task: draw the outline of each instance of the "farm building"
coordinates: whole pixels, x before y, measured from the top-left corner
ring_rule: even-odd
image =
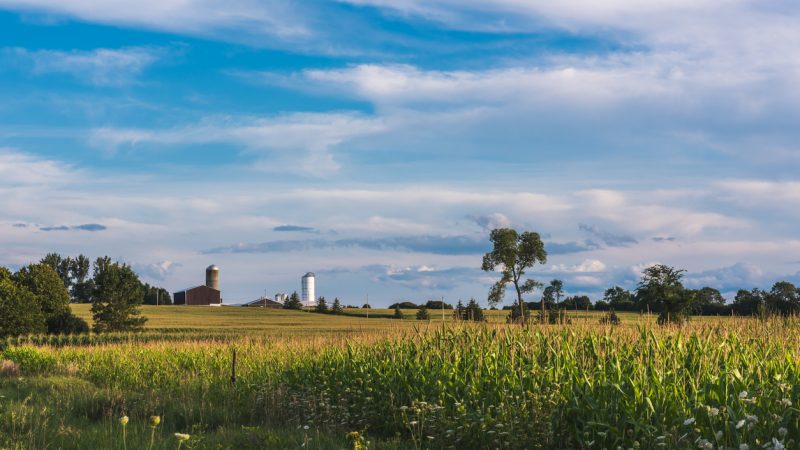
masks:
[[[241,306],[250,307],[255,307],[270,308],[279,309],[283,308],[284,304],[266,297],[261,298],[257,299],[247,303],[245,303]]]
[[[221,292],[219,288],[219,267],[212,265],[206,269],[206,284],[179,291],[173,294],[173,305],[204,306],[217,306],[221,305]]]
[[[194,306],[198,305],[207,306],[215,306],[221,304],[221,295],[220,291],[211,287],[203,285],[190,288],[174,293],[173,300],[173,305],[187,305]]]

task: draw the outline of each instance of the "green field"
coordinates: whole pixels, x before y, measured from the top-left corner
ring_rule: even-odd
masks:
[[[491,312],[489,324],[471,325],[432,315],[432,321],[404,320],[381,318],[394,312],[386,310],[351,310],[344,316],[256,308],[142,307],[148,329],[139,334],[8,338],[3,344],[0,372],[0,448],[131,448],[308,448],[331,449],[358,448],[354,431],[369,449],[460,448],[649,448],[795,448],[800,431],[800,322],[794,319],[696,318],[683,328],[656,327],[652,317],[623,313],[621,326],[599,325],[599,313],[571,313],[571,325],[504,325],[506,311]],[[87,305],[72,305],[78,316],[89,317]],[[160,416],[161,423],[151,427],[150,416]],[[182,443],[174,433],[190,436]],[[125,427],[119,420],[123,415],[130,419]]]

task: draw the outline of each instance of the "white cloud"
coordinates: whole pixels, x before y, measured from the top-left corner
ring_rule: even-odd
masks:
[[[305,113],[297,113],[268,118],[241,118],[219,117],[207,118],[202,122],[177,128],[158,130],[113,128],[99,128],[91,131],[90,144],[112,154],[124,147],[136,148],[154,144],[163,145],[183,145],[207,143],[233,144],[260,158],[255,168],[266,171],[285,171],[319,175],[335,173],[340,167],[334,156],[336,147],[350,140],[383,131],[385,127],[381,120],[364,117],[356,114],[336,113],[321,114]]]
[[[18,186],[27,186],[61,184],[73,181],[79,176],[79,172],[71,166],[57,161],[40,158],[14,149],[0,147],[0,188],[8,188]]]
[[[555,265],[551,266],[550,270],[551,272],[566,273],[594,273],[603,272],[606,270],[606,266],[602,261],[595,259],[586,259],[579,263],[571,266],[563,264]]]
[[[89,0],[0,0],[0,8],[59,15],[97,23],[135,27],[231,40],[243,40],[264,45],[267,38],[292,39],[301,39],[313,33],[312,29],[290,2],[282,0],[263,2],[253,0],[233,0],[222,2],[207,0],[111,0],[100,2]]]
[[[24,65],[29,66],[32,73],[37,75],[54,73],[70,75],[81,82],[101,86],[118,86],[134,83],[141,73],[169,53],[167,50],[147,47],[129,47],[117,49],[108,49],[102,48],[85,51],[76,50],[68,51],[46,50],[30,51],[22,48],[6,49],[3,53],[6,58],[16,60]]]

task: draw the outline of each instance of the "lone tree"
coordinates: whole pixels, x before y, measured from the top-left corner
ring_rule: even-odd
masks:
[[[681,270],[665,265],[659,264],[644,269],[643,274],[636,291],[636,297],[640,304],[661,311],[658,320],[658,324],[677,323],[683,323],[687,318],[694,296],[691,292],[686,290],[681,282],[685,270]]]
[[[419,309],[416,314],[416,320],[430,320],[430,316],[427,307],[423,305]]]
[[[336,297],[332,305],[331,309],[331,313],[334,314],[341,314],[345,311],[344,310],[338,297]]]
[[[94,321],[94,328],[95,332],[118,331],[136,331],[142,328],[147,319],[139,316],[139,305],[143,303],[144,295],[142,286],[137,275],[128,265],[112,262],[106,257],[98,258],[94,265],[94,289],[92,295],[92,305],[91,309]]]
[[[493,245],[493,250],[485,254],[483,258],[482,271],[494,271],[498,267],[501,272],[501,279],[493,285],[489,292],[488,301],[492,306],[501,302],[505,294],[506,285],[512,282],[516,291],[521,323],[525,324],[525,306],[521,294],[530,292],[542,284],[531,278],[524,279],[526,269],[531,268],[537,263],[546,264],[547,254],[539,233],[527,231],[520,234],[514,229],[504,228],[491,230],[490,239]]]

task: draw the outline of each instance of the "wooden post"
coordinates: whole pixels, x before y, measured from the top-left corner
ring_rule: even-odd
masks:
[[[231,384],[235,384],[236,382],[236,348],[232,348],[232,356],[231,377]]]

